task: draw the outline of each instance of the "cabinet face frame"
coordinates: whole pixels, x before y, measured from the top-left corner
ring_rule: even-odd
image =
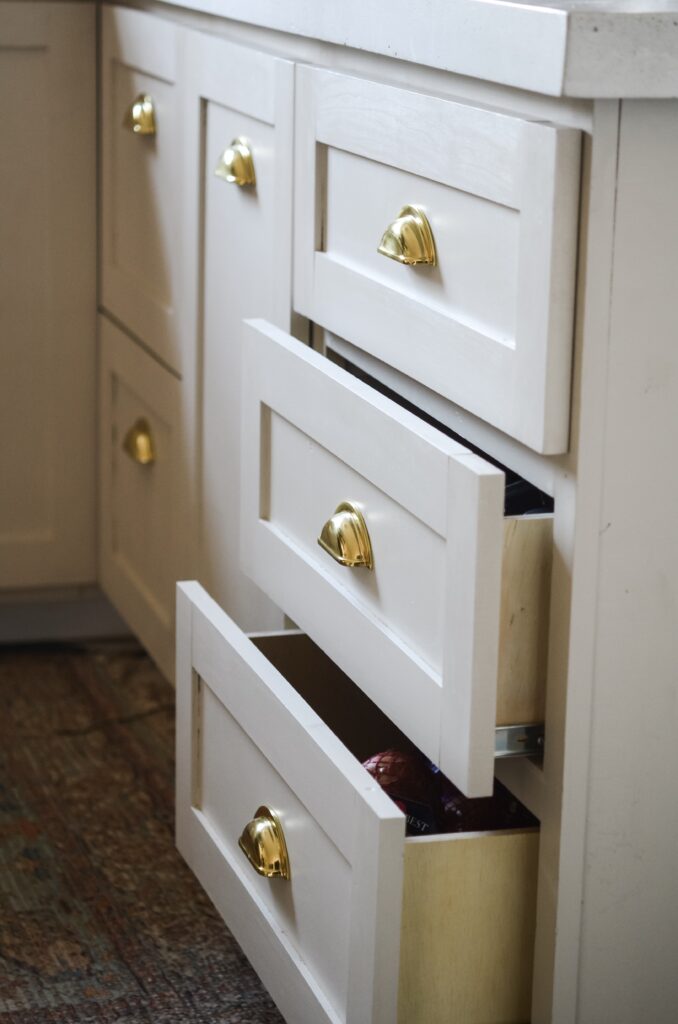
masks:
[[[194,556],[201,581],[241,627],[250,629],[281,628],[283,615],[242,572],[239,563],[239,503],[233,488],[240,475],[240,366],[242,309],[237,315],[228,301],[243,280],[237,298],[252,289],[244,274],[253,275],[259,267],[265,295],[255,305],[282,328],[289,329],[291,309],[293,118],[294,65],[290,61],[204,33],[185,30],[182,41],[182,153],[184,190],[182,236],[184,240],[181,274],[184,301],[181,312],[183,337],[196,339],[194,364],[186,374],[186,401],[194,401],[194,460],[190,490],[195,527]],[[230,121],[235,136],[249,135],[257,185],[241,187],[213,175],[222,151],[233,141],[229,134],[215,150],[213,124]]]
[[[181,374],[190,360],[190,345],[185,352],[177,317],[181,301],[180,267],[181,141],[181,29],[170,21],[137,10],[102,5],[101,78],[101,298],[103,306],[172,369]],[[138,77],[155,102],[156,135],[135,135],[125,123],[128,109],[137,94],[133,86],[124,104],[117,94],[117,76],[122,72]],[[134,178],[138,195],[125,193],[119,182],[118,153],[122,145],[130,150],[123,163]],[[126,265],[120,250],[123,236],[127,236],[128,253],[150,243],[144,266]],[[139,225],[136,221],[138,216],[146,219]]]
[[[563,453],[568,448],[580,166],[580,132],[316,68],[298,66],[296,72],[295,233],[295,305],[301,313],[538,451],[547,454]],[[417,181],[436,182],[465,194],[514,212],[519,217],[517,250],[512,271],[515,275],[515,327],[508,337],[495,336],[492,330],[457,319],[453,312],[414,294],[400,294],[397,285],[386,284],[367,263],[359,267],[341,253],[328,252],[325,221],[332,183],[327,171],[328,151],[342,151],[365,161],[399,169],[411,176],[411,194],[403,194],[402,203],[417,203]],[[417,292],[412,267],[402,267],[402,280]],[[435,236],[436,210],[427,210]],[[444,208],[439,211],[442,224],[452,213]],[[370,260],[380,240],[370,239]],[[445,252],[438,252],[439,267],[444,264]]]

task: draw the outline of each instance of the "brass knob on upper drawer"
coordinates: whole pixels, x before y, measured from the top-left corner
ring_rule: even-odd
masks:
[[[437,257],[435,244],[429,221],[422,207],[408,204],[401,209],[396,220],[391,223],[384,233],[378,248],[379,253],[402,264],[411,265],[421,264],[437,266]]]
[[[344,501],[338,505],[330,519],[325,523],[318,539],[318,544],[336,561],[345,566],[373,568],[374,563],[371,543],[366,523],[361,510],[354,502]]]
[[[239,839],[239,846],[257,873],[270,878],[278,877],[289,880],[291,876],[288,852],[283,830],[278,815],[267,806],[263,805],[257,809],[254,817],[245,827]]]
[[[224,151],[214,172],[215,176],[230,183],[234,183],[239,186],[256,186],[256,178],[252,153],[247,139],[243,137],[238,137],[233,140],[228,148]]]
[[[154,463],[156,458],[155,446],[148,421],[140,417],[127,432],[123,441],[123,450],[135,461],[141,465],[148,465]]]
[[[127,112],[124,123],[132,132],[139,135],[150,136],[156,134],[156,127],[154,102],[151,96],[147,94],[139,94],[135,99]]]

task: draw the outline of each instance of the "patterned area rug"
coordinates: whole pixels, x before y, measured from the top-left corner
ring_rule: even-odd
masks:
[[[142,1024],[280,1024],[281,1018],[245,958],[173,846],[173,691],[142,652],[130,645],[101,645],[82,649],[63,647],[0,648],[0,1023],[5,1024]]]

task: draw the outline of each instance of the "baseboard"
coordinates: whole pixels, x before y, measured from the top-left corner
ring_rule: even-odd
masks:
[[[77,587],[56,590],[6,592],[0,596],[0,643],[22,643],[130,636],[130,629],[97,587]]]

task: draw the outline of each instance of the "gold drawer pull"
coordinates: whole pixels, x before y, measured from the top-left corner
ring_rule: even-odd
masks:
[[[430,224],[422,207],[407,204],[401,209],[396,220],[386,229],[378,249],[379,253],[400,263],[408,265],[422,264],[436,266],[437,262],[436,248]]]
[[[286,843],[281,823],[277,814],[267,806],[262,805],[257,810],[253,819],[245,827],[239,839],[239,846],[251,864],[258,873],[269,878],[279,877],[287,880],[291,878],[289,859]]]
[[[371,570],[374,564],[371,543],[366,523],[362,513],[356,504],[349,501],[342,501],[337,507],[333,515],[323,526],[318,543],[331,557],[342,565],[350,567],[363,566]]]
[[[144,418],[139,418],[128,431],[123,442],[123,450],[135,461],[141,465],[148,465],[154,463],[156,459],[155,447],[148,421]]]
[[[256,186],[256,178],[253,159],[248,140],[243,137],[238,137],[233,140],[228,148],[224,151],[214,172],[215,176],[230,183],[234,183],[239,186]]]
[[[147,94],[139,94],[132,103],[126,115],[124,123],[133,133],[146,136],[156,135],[155,109],[153,98]]]

